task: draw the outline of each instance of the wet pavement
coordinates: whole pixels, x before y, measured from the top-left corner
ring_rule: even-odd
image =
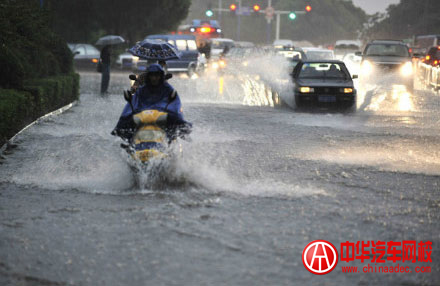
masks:
[[[110,95],[104,97],[98,96],[99,78],[96,73],[81,73],[81,99],[75,106],[62,114],[48,118],[26,130],[14,140],[18,147],[4,152],[0,167],[0,285],[403,285],[439,285],[440,201],[440,94],[418,87],[413,95],[397,86],[375,87],[358,95],[358,112],[345,114],[325,109],[306,111],[273,107],[273,99],[259,79],[249,75],[217,77],[209,74],[196,80],[177,76],[169,81],[180,92],[186,117],[195,127],[190,142],[182,141],[183,155],[170,167],[167,182],[156,188],[148,188],[149,174],[134,174],[118,139],[110,135],[124,105],[121,91],[129,86],[128,73],[112,73]],[[330,241],[340,251],[340,242],[426,240],[433,242],[432,263],[404,263],[409,266],[431,266],[431,273],[342,273],[341,266],[365,266],[368,262],[342,262],[329,274],[320,276],[309,273],[303,266],[301,255],[306,244],[319,239]],[[387,266],[398,265],[388,261]]]

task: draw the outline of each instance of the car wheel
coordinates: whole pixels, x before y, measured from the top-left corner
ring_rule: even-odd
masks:
[[[356,101],[352,103],[352,104],[345,107],[344,108],[344,113],[355,113],[357,109],[357,106]]]
[[[195,74],[195,67],[191,65],[188,69],[187,73],[190,78]]]

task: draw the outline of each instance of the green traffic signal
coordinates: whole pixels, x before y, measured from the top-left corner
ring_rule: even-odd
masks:
[[[205,14],[206,14],[207,17],[212,17],[214,13],[213,12],[212,10],[206,10]]]
[[[293,12],[292,11],[289,15],[289,19],[292,20],[296,19],[296,14]]]

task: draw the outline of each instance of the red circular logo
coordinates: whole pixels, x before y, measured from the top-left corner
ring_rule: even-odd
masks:
[[[314,274],[318,275],[322,275],[326,274],[330,272],[337,266],[338,260],[338,254],[337,250],[334,245],[327,241],[323,240],[316,240],[309,243],[304,249],[302,255],[302,260],[305,267],[308,271]]]

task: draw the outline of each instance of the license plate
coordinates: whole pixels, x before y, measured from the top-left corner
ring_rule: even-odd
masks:
[[[318,101],[321,102],[336,102],[336,97],[334,96],[318,96]]]

